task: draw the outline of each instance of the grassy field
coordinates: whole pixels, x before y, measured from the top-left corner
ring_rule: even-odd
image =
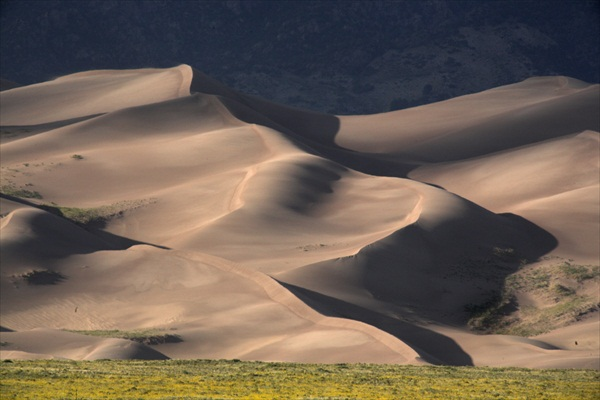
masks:
[[[600,372],[585,370],[534,370],[511,368],[437,367],[357,364],[304,364],[201,360],[140,361],[61,361],[54,360],[16,361],[0,363],[0,399],[9,399],[596,399],[600,398]]]

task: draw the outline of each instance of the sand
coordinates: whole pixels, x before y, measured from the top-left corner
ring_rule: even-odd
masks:
[[[1,259],[0,285],[2,358],[128,359],[205,358],[334,363],[345,362],[511,366],[542,368],[599,368],[598,311],[537,337],[477,334],[468,328],[465,305],[481,302],[519,268],[518,262],[480,263],[495,249],[512,249],[531,263],[568,260],[572,263],[599,265],[599,87],[565,77],[542,77],[430,105],[376,115],[336,116],[299,110],[240,94],[184,64],[175,68],[91,71],[65,76],[48,82],[3,90],[0,99],[2,187],[0,231]],[[178,335],[183,341],[148,346],[121,339],[91,337],[63,330],[151,329]],[[94,209],[104,218],[84,226],[54,215],[48,206]],[[62,278],[52,284],[27,284],[26,273],[51,270]],[[597,298],[597,278],[584,288]]]

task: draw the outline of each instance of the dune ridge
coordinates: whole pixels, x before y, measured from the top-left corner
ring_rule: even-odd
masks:
[[[1,357],[130,358],[229,358],[321,362],[367,362],[600,368],[598,342],[589,327],[598,327],[598,307],[571,321],[571,325],[533,339],[506,335],[478,335],[467,327],[468,307],[489,301],[524,264],[533,269],[559,262],[599,265],[599,87],[565,77],[542,77],[429,105],[377,115],[335,116],[291,108],[236,92],[187,65],[172,68],[119,71],[87,71],[39,84],[5,90],[0,95],[2,176],[1,221],[2,270],[0,277],[2,326],[15,332],[2,332]],[[183,342],[131,348],[109,339],[90,338],[85,351],[63,345],[74,337],[59,330],[142,329],[175,330]],[[64,278],[52,284],[27,284],[28,275],[47,270]],[[576,290],[593,299],[598,277],[580,283]],[[54,214],[68,209],[88,218],[70,222]],[[574,340],[588,343],[584,348],[568,345]],[[112,213],[98,216],[96,210],[110,208]],[[552,300],[541,295],[539,302],[550,305]],[[46,347],[30,344],[45,338]]]

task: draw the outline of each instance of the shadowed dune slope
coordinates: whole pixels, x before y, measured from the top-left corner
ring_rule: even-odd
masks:
[[[1,92],[1,273],[2,357],[127,358],[224,358],[324,362],[432,363],[436,364],[592,367],[600,352],[593,341],[585,349],[569,347],[561,334],[533,339],[499,335],[476,335],[467,327],[467,305],[486,303],[492,294],[502,292],[507,280],[527,263],[553,258],[598,265],[599,220],[598,87],[564,77],[538,78],[439,103],[384,114],[340,117],[290,108],[236,92],[184,64],[175,68],[84,72]],[[68,333],[60,330],[154,330],[177,333],[182,342],[147,346]],[[598,312],[591,312],[585,321],[563,328],[576,335],[598,326]],[[31,276],[61,276],[53,282],[32,282]]]
[[[598,229],[598,206],[600,202],[600,174],[598,153],[600,146],[600,134],[588,130],[580,133],[575,133],[483,157],[460,161],[426,165],[411,172],[409,177],[442,186],[448,190],[470,199],[495,212],[509,212],[520,215],[550,232],[557,238],[559,247],[554,253],[568,259],[572,258],[584,263],[597,264],[600,257],[600,246],[587,246],[592,241],[600,242],[600,233]]]

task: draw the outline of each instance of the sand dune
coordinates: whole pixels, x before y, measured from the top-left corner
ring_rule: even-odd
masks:
[[[189,68],[181,67],[161,70],[151,69],[116,71],[91,71],[74,74],[43,83],[12,89],[8,97],[10,101],[3,101],[0,116],[3,125],[34,125],[82,117],[87,117],[136,106],[164,101],[189,95]]]
[[[20,85],[17,83],[6,79],[0,78],[0,91],[12,89],[19,87]]]
[[[589,129],[598,131],[600,123],[596,113],[600,103],[597,85],[590,85],[573,79],[561,77],[532,78],[520,83],[433,104],[379,115],[341,117],[341,126],[335,142],[341,146],[363,152],[398,154],[427,162],[441,162],[475,157]]]
[[[3,338],[10,341],[10,347],[19,350],[2,351],[2,358],[51,358],[87,360],[108,359],[142,359],[155,360],[168,359],[163,354],[145,345],[124,339],[105,339],[77,334],[58,330],[38,328],[21,332],[7,332],[3,334]],[[47,353],[48,348],[52,348],[52,354]]]
[[[436,364],[598,368],[599,346],[589,333],[598,326],[598,312],[586,313],[585,320],[532,339],[506,335],[478,335],[468,329],[466,305],[483,303],[527,262],[552,259],[598,265],[599,219],[598,86],[563,77],[538,78],[439,103],[384,114],[342,117],[297,110],[238,93],[183,64],[177,68],[121,71],[89,71],[47,82],[1,92],[2,156],[1,240],[3,265],[0,277],[2,327],[2,358],[58,357],[76,359],[119,358],[224,358],[324,362],[432,363]],[[145,346],[118,339],[99,339],[60,330],[155,329],[180,335],[182,342]],[[50,271],[61,278],[51,284],[27,283],[33,271]],[[581,284],[582,291],[597,297],[598,277]],[[572,347],[567,335],[585,335],[586,346]],[[79,219],[74,223],[54,214]]]

